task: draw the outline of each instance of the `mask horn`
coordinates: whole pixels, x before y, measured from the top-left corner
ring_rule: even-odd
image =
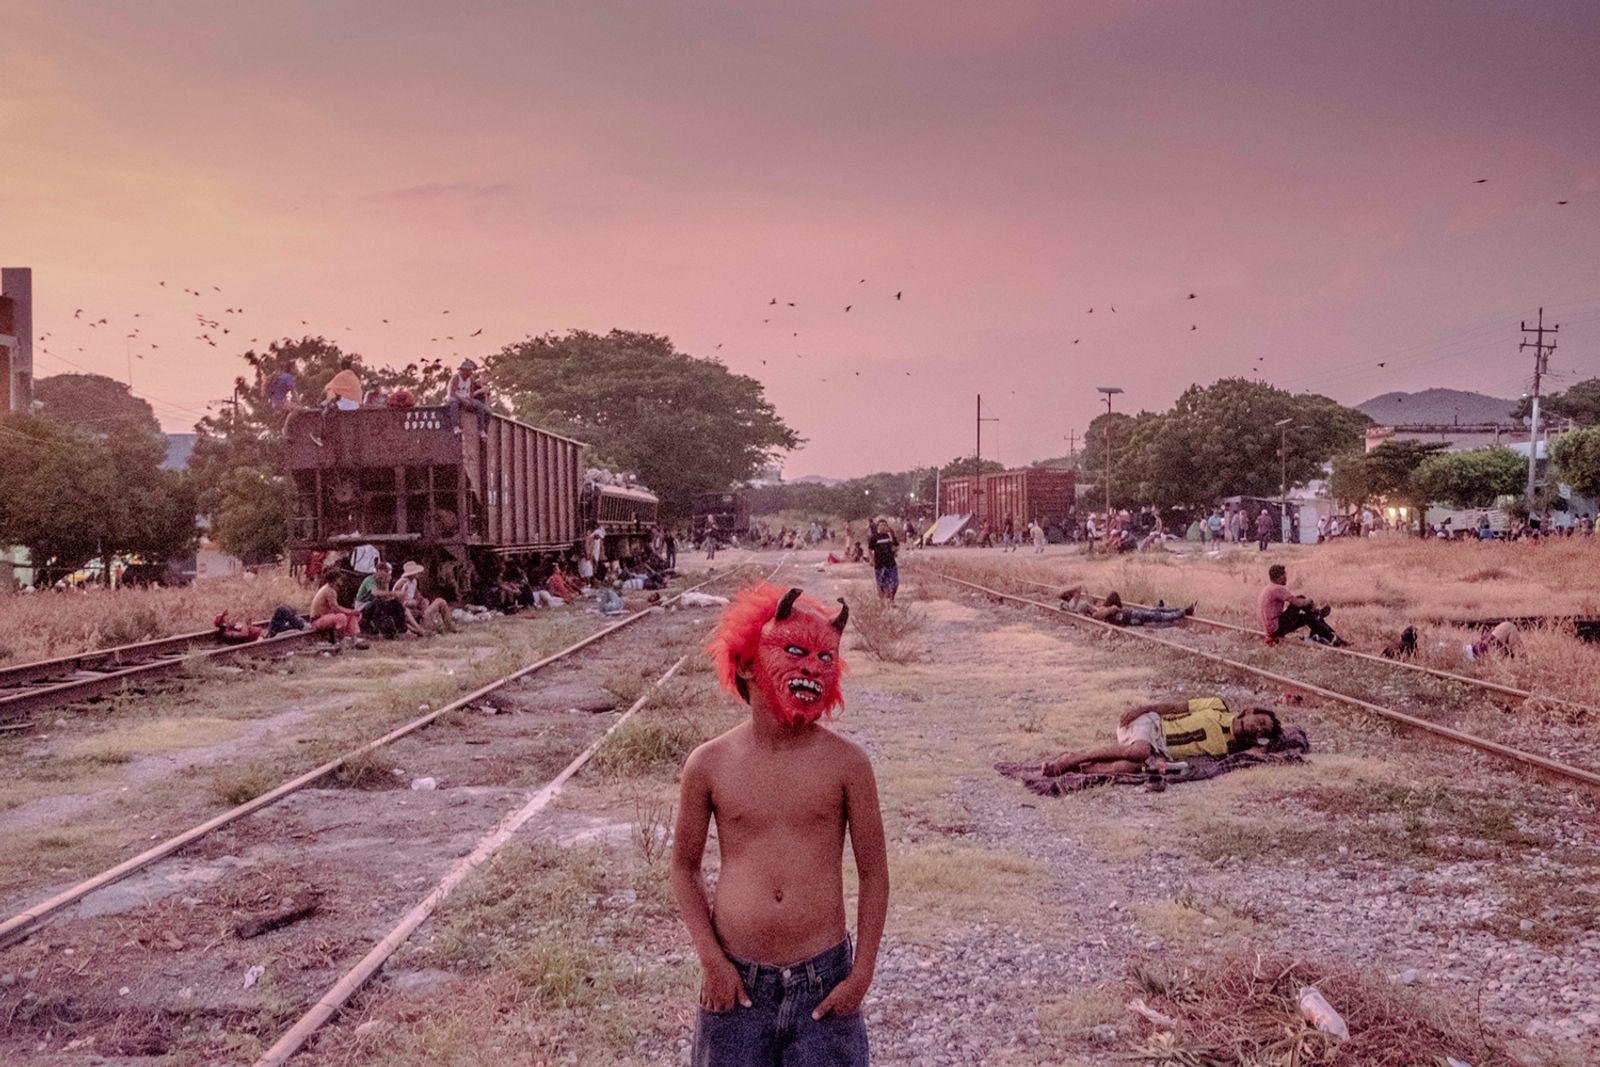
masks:
[[[791,588],[781,599],[776,610],[775,618],[780,621],[787,619],[791,614],[794,604],[803,592],[800,588]]]
[[[831,626],[838,632],[842,634],[845,628],[849,615],[849,610],[848,605],[842,597],[838,601],[841,605],[841,610],[831,622]]]

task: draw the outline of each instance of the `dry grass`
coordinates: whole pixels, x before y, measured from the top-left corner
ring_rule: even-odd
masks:
[[[1119,556],[1049,555],[1042,560],[975,552],[951,552],[930,558],[931,565],[960,577],[1053,602],[1057,590],[1077,584],[1098,595],[1116,589],[1126,601],[1175,605],[1198,601],[1200,615],[1250,627],[1256,626],[1256,601],[1271,562],[1288,566],[1291,587],[1333,607],[1332,624],[1359,649],[1376,653],[1412,623],[1423,632],[1422,664],[1586,703],[1600,690],[1600,651],[1561,628],[1526,631],[1523,650],[1516,658],[1467,663],[1459,649],[1478,635],[1476,630],[1449,621],[1542,615],[1591,617],[1600,615],[1600,567],[1595,566],[1597,543],[1586,538],[1545,542],[1340,541],[1311,549]],[[1538,711],[1552,718],[1571,718],[1571,710],[1555,707]]]
[[[963,925],[982,921],[1039,923],[1046,908],[1041,904],[1049,881],[1046,865],[1021,854],[949,842],[941,842],[920,846],[894,846],[889,853],[890,866],[892,926],[903,935],[927,934],[953,923]]]
[[[1144,997],[1151,1007],[1177,1020],[1176,1030],[1155,1032],[1148,1024],[1139,1024],[1147,1035],[1132,1041],[1131,1059],[1151,1064],[1279,1067],[1345,1064],[1367,1067],[1413,1067],[1442,1063],[1445,1055],[1482,1067],[1518,1067],[1521,1061],[1486,1039],[1478,1021],[1392,984],[1384,976],[1286,958],[1269,958],[1258,955],[1223,955],[1193,970],[1135,966],[1128,984],[1129,995]],[[1315,985],[1349,1025],[1350,1040],[1337,1043],[1302,1020],[1295,1004],[1301,987]]]
[[[898,664],[906,664],[922,658],[924,654],[924,635],[925,621],[922,610],[912,604],[891,602],[877,597],[861,597],[852,607],[850,620],[853,643],[878,660]]]
[[[233,617],[267,618],[280,603],[302,607],[309,602],[310,591],[290,578],[284,569],[253,577],[210,580],[179,589],[164,588],[107,590],[94,589],[83,593],[41,593],[25,596],[0,596],[0,664],[45,659],[208,628],[217,612],[227,609]]]

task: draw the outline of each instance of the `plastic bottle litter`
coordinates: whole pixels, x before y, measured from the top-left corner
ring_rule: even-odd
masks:
[[[432,777],[420,777],[413,779],[410,783],[410,789],[414,791],[429,791],[437,789],[437,780]]]
[[[1298,1003],[1301,1014],[1318,1029],[1344,1041],[1351,1037],[1346,1023],[1315,986],[1301,988],[1298,997]]]

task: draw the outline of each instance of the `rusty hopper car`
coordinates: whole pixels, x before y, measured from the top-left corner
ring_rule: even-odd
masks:
[[[1022,468],[985,474],[979,480],[969,476],[944,478],[940,487],[940,515],[973,515],[978,526],[987,520],[994,531],[1000,531],[1009,517],[1019,530],[1036,518],[1047,529],[1066,529],[1070,522],[1075,499],[1075,477],[1073,472],[1048,468]]]
[[[345,549],[364,542],[379,545],[390,560],[410,559],[444,568],[457,583],[469,576],[455,568],[468,563],[483,573],[494,558],[530,557],[540,553],[568,554],[579,548],[596,522],[609,518],[607,556],[613,558],[634,553],[647,541],[657,522],[657,498],[636,486],[584,484],[583,443],[494,414],[481,419],[464,412],[461,434],[452,433],[443,407],[369,408],[328,414],[319,445],[309,436],[318,430],[318,415],[305,413],[296,420],[286,442],[287,463],[296,491],[290,549]]]

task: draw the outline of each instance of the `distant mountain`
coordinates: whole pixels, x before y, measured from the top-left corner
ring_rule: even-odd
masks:
[[[1428,424],[1512,423],[1511,410],[1517,405],[1515,400],[1497,398],[1474,392],[1442,388],[1432,388],[1415,393],[1393,392],[1380,395],[1355,406],[1355,410],[1361,411],[1380,425]]]

